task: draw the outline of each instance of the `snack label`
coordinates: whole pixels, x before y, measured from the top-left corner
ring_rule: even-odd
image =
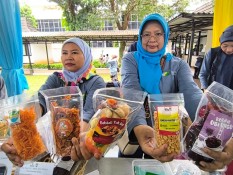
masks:
[[[180,122],[178,110],[178,106],[159,106],[161,107],[157,107],[158,117],[158,124],[159,134],[164,135],[175,135],[179,134],[180,126]]]
[[[126,123],[126,119],[108,118],[100,118],[96,128],[95,129],[93,136],[92,136],[94,141],[97,143],[102,144],[109,144],[113,142],[117,137],[121,135],[125,127]]]
[[[10,111],[9,112],[9,116],[11,125],[12,124],[16,124],[21,122],[20,119],[20,117],[19,110],[15,109]]]
[[[206,157],[210,158],[212,158],[200,150],[202,149],[201,148],[207,147],[216,151],[222,151],[227,141],[232,137],[233,127],[233,118],[229,116],[215,110],[210,110],[210,111],[200,132],[197,139],[194,144],[191,151],[196,152],[196,153]]]

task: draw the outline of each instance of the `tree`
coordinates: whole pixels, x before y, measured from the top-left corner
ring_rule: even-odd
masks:
[[[21,17],[25,17],[27,21],[29,21],[34,28],[37,28],[37,22],[35,18],[32,14],[32,11],[30,7],[31,6],[25,5],[21,7],[20,10]]]
[[[63,9],[63,14],[64,18],[62,23],[66,25],[66,29],[71,30],[99,30],[103,29],[104,25],[104,21],[109,20],[114,21],[114,28],[120,30],[127,30],[128,26],[132,14],[138,15],[140,21],[148,14],[157,12],[160,13],[168,19],[173,15],[179,12],[182,12],[188,4],[189,0],[172,0],[173,4],[169,5],[164,4],[160,5],[157,0],[49,0],[55,2]],[[121,41],[119,51],[119,59],[121,59],[123,55],[125,49],[126,43],[125,41]]]
[[[50,2],[54,2],[56,3],[62,8],[63,12],[63,18],[62,23],[66,30],[74,31],[79,30],[98,30],[102,29],[103,25],[103,23],[100,12],[98,9],[101,0],[50,0]]]

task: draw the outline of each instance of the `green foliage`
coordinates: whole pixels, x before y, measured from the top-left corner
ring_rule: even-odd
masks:
[[[72,30],[70,31],[81,30],[100,30],[102,29],[104,24],[101,17],[101,11],[99,11],[99,5],[101,0],[68,0],[70,1],[64,0],[49,0],[56,3],[63,9],[63,13],[62,26],[66,28],[66,30]]]
[[[106,68],[107,67],[106,63],[101,63],[99,60],[95,59],[97,60],[93,60],[93,64],[95,68]]]
[[[32,68],[35,69],[48,69],[48,65],[46,64],[32,64]],[[59,70],[61,70],[63,66],[62,67],[62,63],[54,63],[49,65],[50,67],[50,69]],[[24,69],[30,69],[30,65],[28,64],[24,64]]]
[[[30,7],[31,6],[25,5],[20,8],[21,17],[25,17],[32,25],[34,28],[37,28],[37,22],[35,18],[32,14],[32,11]]]

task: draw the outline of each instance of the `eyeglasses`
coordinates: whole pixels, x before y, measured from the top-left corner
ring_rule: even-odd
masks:
[[[224,32],[223,35],[225,37],[229,37],[233,36],[233,32]]]
[[[159,33],[154,33],[154,35],[153,35],[149,33],[142,34],[141,36],[144,40],[149,41],[151,38],[152,37],[156,38],[154,39],[159,39],[164,36],[164,33],[161,33],[157,32]]]

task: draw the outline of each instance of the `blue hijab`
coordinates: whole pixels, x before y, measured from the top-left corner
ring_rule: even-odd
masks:
[[[162,78],[162,70],[160,65],[160,61],[162,57],[165,53],[165,50],[168,42],[169,36],[169,27],[167,22],[161,15],[157,14],[149,14],[142,22],[139,31],[139,35],[137,45],[137,50],[134,54],[134,56],[137,62],[138,66],[139,77],[141,88],[145,91],[150,94],[160,94],[160,87],[159,87],[161,76]],[[152,53],[151,53],[147,51],[142,47],[141,38],[142,30],[147,21],[158,21],[161,25],[164,31],[164,45],[162,49],[156,52]],[[170,61],[173,56],[172,54],[168,53],[166,55],[166,62]]]
[[[63,68],[63,74],[65,78],[66,81],[72,82],[76,82],[76,80],[82,76],[88,69],[89,68],[92,61],[92,55],[91,50],[87,43],[81,39],[79,38],[71,38],[63,42],[62,48],[63,48],[65,44],[69,43],[73,43],[77,45],[81,50],[84,56],[84,64],[79,70],[75,72],[71,72]]]

